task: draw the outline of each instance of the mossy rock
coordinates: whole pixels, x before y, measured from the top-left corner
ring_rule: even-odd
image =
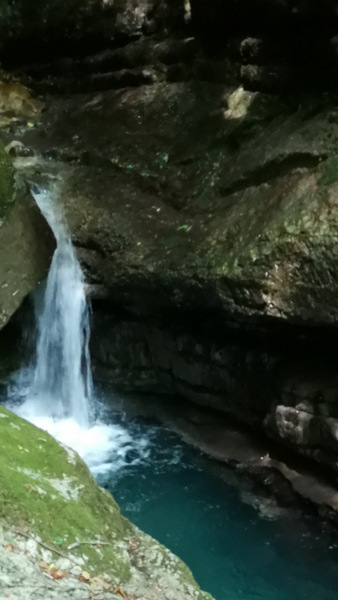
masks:
[[[4,218],[9,206],[13,203],[14,198],[15,194],[14,179],[14,169],[11,160],[9,156],[4,149],[5,148],[0,144],[0,219]]]
[[[51,260],[55,247],[55,239],[46,221],[38,208],[27,187],[17,185],[14,192],[13,181],[14,177],[12,167],[7,156],[0,147],[0,329],[5,326],[11,317],[20,306],[25,297],[39,285],[47,275]]]
[[[146,596],[148,592],[154,598],[159,600],[174,597],[201,600],[210,600],[210,596],[201,592],[187,567],[168,550],[139,530],[121,515],[119,508],[110,494],[97,485],[85,464],[74,451],[56,442],[51,436],[0,406],[0,520],[15,529],[31,533],[56,551],[69,556],[85,558],[85,569],[92,575],[107,573],[116,585],[121,586],[127,594],[137,593]],[[74,548],[67,549],[74,544],[79,544]],[[170,591],[169,597],[166,590]]]

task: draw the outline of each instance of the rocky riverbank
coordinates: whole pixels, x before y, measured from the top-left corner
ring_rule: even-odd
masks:
[[[111,495],[96,484],[85,465],[74,451],[59,444],[46,433],[6,410],[0,407],[1,456],[0,525],[0,598],[54,598],[108,599],[112,598],[170,600],[182,599],[209,600],[210,596],[201,592],[187,567],[168,550],[140,531],[122,516]]]
[[[114,588],[111,578],[106,574],[101,577],[91,577],[82,567],[74,556],[58,558],[56,553],[47,549],[43,543],[32,534],[28,534],[7,526],[7,528],[2,525],[0,529],[0,597],[18,600],[30,600],[34,598],[44,598],[62,600],[72,599],[85,600],[120,600],[122,591],[118,587]]]

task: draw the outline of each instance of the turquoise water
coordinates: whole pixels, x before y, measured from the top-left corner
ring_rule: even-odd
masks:
[[[322,531],[320,524],[308,516],[301,519],[284,517],[273,521],[262,519],[252,507],[240,501],[238,490],[224,481],[210,468],[212,464],[197,452],[180,442],[179,438],[163,428],[132,423],[124,423],[134,440],[146,436],[149,442],[148,452],[141,460],[137,460],[135,447],[126,458],[126,464],[122,469],[99,476],[99,482],[111,491],[125,515],[142,529],[167,546],[187,563],[201,587],[212,594],[218,600],[336,600],[338,580],[338,548],[334,534]]]

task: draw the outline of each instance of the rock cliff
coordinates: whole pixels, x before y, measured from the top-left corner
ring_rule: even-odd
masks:
[[[45,97],[46,107],[34,127],[21,127],[21,141],[36,152],[36,165],[29,170],[30,178],[52,177],[59,181],[63,203],[79,255],[85,269],[95,313],[93,348],[95,357],[121,385],[136,389],[176,392],[231,415],[260,433],[264,432],[301,453],[329,466],[336,473],[338,383],[334,361],[338,315],[337,195],[338,185],[337,41],[335,35],[338,19],[334,2],[276,0],[191,2],[107,3],[110,18],[102,21],[100,9],[76,32],[76,19],[68,12],[69,29],[64,29],[51,17],[37,25],[45,34],[43,56],[20,55],[21,28],[1,47],[4,64],[15,66],[21,79]],[[49,45],[48,27],[52,27],[58,41],[67,30],[69,45]],[[13,128],[5,128],[2,135],[8,144],[13,138]],[[83,9],[96,5],[86,2]]]

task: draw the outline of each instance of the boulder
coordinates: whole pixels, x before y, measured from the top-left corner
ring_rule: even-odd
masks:
[[[49,576],[49,585],[41,578],[49,597],[67,597],[67,589],[57,580],[64,580],[64,585],[72,574],[77,575],[84,584],[91,584],[90,593],[80,589],[76,597],[89,598],[91,593],[100,593],[94,586],[103,587],[101,593],[106,598],[115,598],[119,595],[125,598],[151,597],[155,600],[170,600],[177,598],[200,600],[212,600],[208,594],[201,592],[187,567],[167,549],[141,531],[121,515],[118,507],[111,495],[97,485],[83,462],[73,450],[59,444],[45,432],[37,428],[0,406],[0,463],[1,467],[0,522],[11,534],[11,542],[4,545],[7,551],[20,552],[20,545],[12,539],[21,536],[31,541],[25,552],[34,551],[39,568]],[[21,569],[1,579],[1,589],[4,593],[11,589],[20,578]],[[78,589],[70,577],[69,590]],[[30,582],[22,580],[19,587],[29,587]],[[60,560],[60,554],[62,562],[58,569],[52,563]],[[2,567],[6,573],[7,561],[3,558]],[[0,542],[0,555],[4,551]]]
[[[284,98],[198,82],[144,86],[77,97],[66,101],[55,100],[43,117],[45,132],[29,130],[23,140],[45,156],[60,160],[55,166],[64,182],[61,197],[90,282],[99,287],[99,294],[134,312],[147,315],[163,310],[212,311],[222,319],[251,324],[269,321],[324,325],[338,323],[337,184],[338,165],[336,151],[338,120],[335,102],[324,95]]]

